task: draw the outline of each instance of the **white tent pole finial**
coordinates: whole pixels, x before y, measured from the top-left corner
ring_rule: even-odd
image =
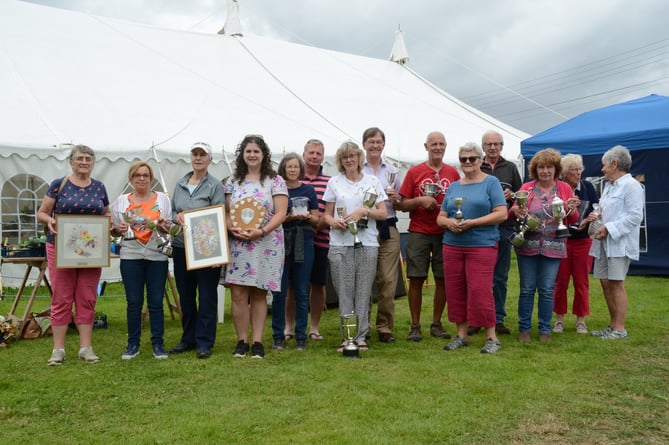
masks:
[[[408,52],[405,45],[402,32],[399,26],[395,33],[394,43],[389,60],[401,64],[405,64],[409,59]]]
[[[225,23],[223,27],[218,33],[230,36],[243,36],[242,29],[239,17],[239,6],[237,0],[228,0],[227,16]]]

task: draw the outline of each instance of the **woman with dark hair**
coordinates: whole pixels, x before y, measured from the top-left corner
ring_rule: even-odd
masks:
[[[531,214],[543,224],[535,230],[526,234],[521,247],[515,246],[520,280],[520,292],[518,306],[519,330],[520,334],[518,338],[521,343],[531,343],[532,316],[535,295],[538,291],[538,309],[539,339],[543,342],[551,341],[551,322],[553,307],[553,291],[561,259],[567,257],[566,238],[556,238],[556,231],[561,221],[553,216],[552,204],[556,197],[563,201],[564,213],[571,209],[571,213],[566,218],[568,224],[574,224],[578,219],[578,208],[580,201],[574,194],[569,184],[558,179],[562,170],[560,153],[556,149],[548,148],[536,153],[530,162],[528,169],[532,180],[523,184],[519,190],[528,192],[527,206],[520,207],[516,201],[508,213],[521,220]]]
[[[285,347],[285,330],[287,319],[295,321],[295,331],[296,349],[303,351],[306,347],[310,281],[314,257],[314,230],[319,222],[318,201],[314,187],[301,182],[305,172],[305,165],[302,157],[295,153],[288,153],[281,161],[278,168],[278,173],[286,182],[291,203],[289,212],[283,224],[285,243],[285,261],[280,292],[273,292],[272,308],[273,348],[279,350]]]
[[[112,205],[113,233],[119,237],[131,229],[133,237],[121,237],[120,269],[127,301],[127,321],[128,329],[127,348],[120,357],[124,360],[134,359],[139,353],[141,333],[142,311],[145,289],[151,332],[152,353],[156,359],[166,359],[168,355],[164,347],[164,317],[163,302],[165,286],[168,273],[168,256],[161,251],[157,234],[148,227],[147,223],[156,221],[156,230],[167,233],[171,225],[171,203],[166,194],[150,190],[154,177],[153,170],[147,162],[139,161],[131,165],[128,174],[128,179],[133,188],[133,192],[120,195]]]
[[[288,206],[288,191],[284,179],[275,172],[271,165],[271,153],[264,139],[257,135],[247,135],[236,149],[235,170],[225,186],[228,228],[233,237],[230,243],[231,261],[227,266],[225,280],[231,291],[232,311],[238,342],[233,354],[236,357],[245,357],[250,349],[252,358],[264,358],[264,348],[262,343],[267,310],[267,293],[280,291],[284,260],[284,234],[281,226],[286,217]],[[239,201],[250,199],[254,199],[264,211],[264,218],[259,226],[246,229],[233,224],[230,211]],[[249,347],[249,324],[252,330],[252,345]]]
[[[376,271],[379,242],[375,220],[385,220],[388,215],[384,201],[388,198],[384,188],[375,176],[363,173],[364,152],[353,142],[344,142],[336,152],[335,161],[340,174],[330,179],[323,197],[326,204],[324,216],[326,224],[331,227],[330,236],[330,247],[328,255],[333,285],[338,297],[340,315],[347,315],[353,312],[358,316],[359,328],[355,340],[361,350],[369,350],[365,337],[369,332],[369,303]],[[373,219],[365,229],[360,229],[357,234],[360,243],[356,245],[354,235],[349,229],[364,216]],[[370,208],[363,205],[363,197],[368,189],[374,190],[377,196],[376,203]],[[343,343],[338,350],[343,350]]]
[[[52,287],[51,320],[53,335],[53,350],[48,362],[49,366],[61,365],[65,359],[65,342],[68,326],[72,320],[72,310],[75,310],[74,319],[79,335],[80,346],[78,357],[88,363],[95,363],[100,360],[93,350],[91,342],[98,286],[101,274],[101,268],[57,268],[55,260],[55,240],[57,233],[55,214],[110,215],[109,201],[105,185],[91,176],[95,163],[95,153],[90,147],[83,145],[75,145],[70,152],[69,161],[72,171],[70,175],[53,181],[48,189],[37,214],[38,220],[47,226],[48,232],[46,245],[48,269]]]

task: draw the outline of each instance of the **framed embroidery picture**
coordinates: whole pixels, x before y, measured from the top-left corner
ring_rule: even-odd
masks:
[[[184,241],[187,270],[197,269],[230,263],[225,212],[224,205],[218,205],[184,212]]]
[[[56,222],[57,232],[55,246],[57,268],[83,268],[110,267],[110,256],[109,241],[111,220],[110,216],[94,215],[66,215],[56,215]]]

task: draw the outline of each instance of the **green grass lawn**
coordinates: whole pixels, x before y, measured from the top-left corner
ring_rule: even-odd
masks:
[[[631,337],[623,341],[607,341],[575,333],[573,315],[567,318],[565,334],[554,334],[552,344],[536,342],[536,317],[532,345],[522,345],[516,342],[518,281],[514,263],[510,278],[507,325],[513,329],[513,336],[501,336],[502,350],[494,356],[478,353],[484,341],[482,333],[471,338],[471,347],[449,352],[442,349],[447,341],[426,337],[420,344],[405,341],[410,323],[406,296],[396,301],[395,345],[378,344],[374,334],[370,350],[359,360],[344,359],[334,351],[340,340],[337,309],[326,310],[321,326],[324,342],[309,342],[307,351],[297,352],[292,341],[286,351],[271,352],[271,332],[268,319],[265,340],[267,355],[264,360],[236,359],[231,355],[236,341],[227,298],[225,323],[219,325],[217,342],[210,360],[198,360],[191,352],[160,361],[152,358],[148,328],[143,331],[143,347],[139,357],[125,362],[119,358],[126,345],[125,305],[120,284],[111,285],[98,303],[98,311],[108,314],[109,328],[94,331],[94,348],[103,360],[93,366],[77,360],[78,336],[72,331],[67,340],[68,360],[60,367],[45,366],[51,350],[51,338],[21,340],[0,351],[0,437],[7,443],[200,443],[443,444],[447,443],[498,444],[669,444],[669,294],[666,277],[628,277],[627,286],[630,297],[627,327]],[[591,316],[586,320],[590,329],[607,326],[608,316],[598,281],[591,281]],[[180,321],[171,320],[166,310],[166,347],[176,344],[180,337]],[[423,326],[430,325],[432,287],[424,291]],[[0,314],[9,311],[12,297],[0,302]],[[33,305],[36,312],[49,304],[44,297]],[[445,323],[449,332],[454,333],[454,325]]]

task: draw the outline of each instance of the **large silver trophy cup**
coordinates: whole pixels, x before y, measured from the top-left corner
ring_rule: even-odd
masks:
[[[345,342],[343,349],[343,357],[350,358],[359,358],[359,348],[355,340],[358,334],[358,316],[354,313],[353,313],[340,316],[340,324],[342,336]]]
[[[440,187],[439,184],[435,183],[425,183],[420,185],[424,196],[436,197]]]
[[[366,190],[363,196],[363,206],[369,211],[374,205],[378,196],[375,189],[371,187],[367,190]],[[369,221],[367,214],[358,220],[357,225],[359,229],[364,229],[368,228]]]
[[[555,238],[563,238],[571,236],[569,231],[567,227],[563,221],[572,211],[570,208],[566,213],[564,207],[565,203],[560,197],[556,195],[550,205],[548,204],[544,204],[543,209],[544,213],[548,216],[554,218],[558,221],[558,226],[556,230]]]
[[[354,247],[357,248],[362,247],[362,243],[358,237],[358,224],[354,221],[348,221],[347,224],[347,228],[350,233],[354,236]]]
[[[507,239],[516,247],[521,247],[525,240],[525,235],[539,228],[542,224],[540,219],[534,215],[528,213],[524,218],[517,221],[517,231]],[[529,191],[518,191],[513,194],[520,208],[525,209],[528,203],[529,195]]]

